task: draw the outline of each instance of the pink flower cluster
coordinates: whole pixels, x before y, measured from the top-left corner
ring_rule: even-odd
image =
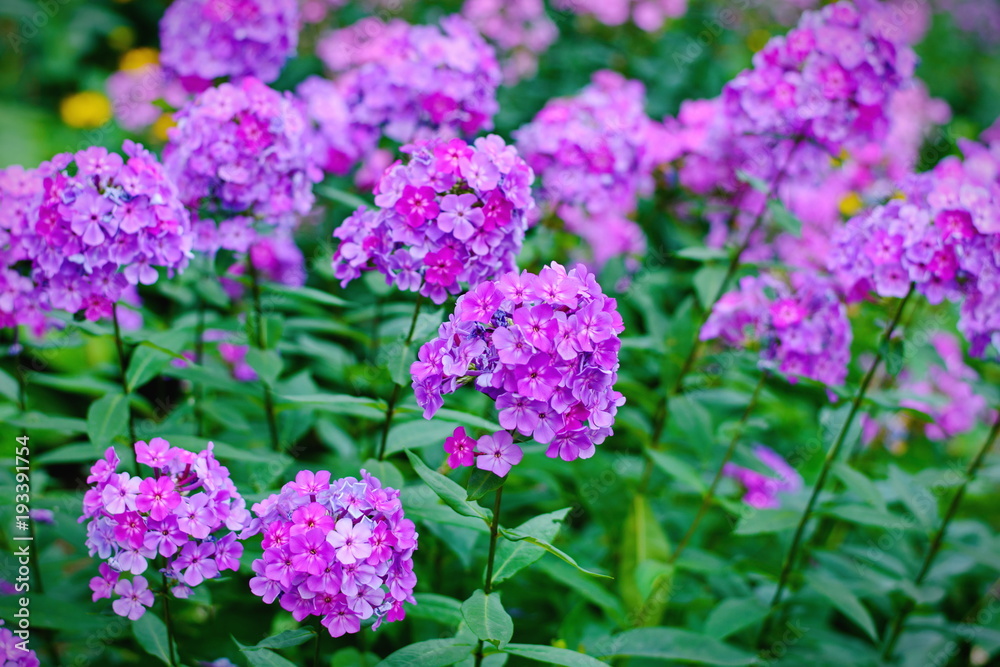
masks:
[[[687,0],[555,0],[554,5],[557,9],[592,16],[601,23],[611,26],[616,26],[626,23],[630,18],[635,25],[644,31],[653,32],[662,28],[666,20],[683,16],[687,10]]]
[[[297,0],[174,0],[166,10],[160,22],[161,63],[170,73],[178,76],[189,90],[197,92],[210,85],[213,80],[224,77],[255,77],[269,83],[277,78],[285,62],[296,51],[299,29],[299,9]]]
[[[766,446],[759,444],[754,446],[753,453],[759,461],[777,474],[777,478],[728,462],[724,466],[723,475],[737,481],[745,487],[743,502],[756,509],[772,509],[780,507],[778,493],[795,493],[802,489],[803,481],[801,476],[778,454]]]
[[[332,481],[329,471],[302,471],[277,494],[273,494],[252,507],[257,516],[242,537],[263,532],[263,558],[254,561],[252,567],[256,575],[250,582],[251,591],[269,604],[275,600],[299,622],[311,615],[319,616],[333,638],[359,631],[362,621],[375,617],[374,630],[384,621],[396,621],[405,618],[404,602],[415,603],[412,592],[416,583],[412,556],[417,547],[417,536],[413,522],[405,518],[397,490],[382,487],[379,480],[362,469],[361,480],[348,477]]]
[[[186,268],[191,252],[190,220],[174,186],[153,154],[129,140],[123,146],[126,159],[101,147],[92,147],[74,154],[61,154],[37,168],[35,177],[24,174],[22,207],[15,209],[19,218],[13,223],[21,249],[18,259],[31,261],[31,279],[37,287],[37,304],[43,309],[58,309],[74,314],[82,309],[91,321],[111,316],[113,307],[133,285],[156,283],[158,267],[166,268],[169,275]],[[23,278],[18,280],[24,295],[27,284]],[[40,194],[37,189],[38,175],[43,180]]]
[[[511,85],[523,79],[533,77],[537,71],[538,59],[558,37],[558,28],[545,12],[545,6],[543,0],[466,0],[462,8],[462,14],[488,39],[497,44],[500,50],[505,83]]]
[[[645,90],[641,82],[628,80],[613,71],[603,70],[593,75],[591,84],[574,97],[550,100],[530,124],[514,132],[518,149],[540,179],[539,200],[564,221],[567,230],[581,236],[589,245],[598,266],[617,255],[644,252],[645,239],[639,226],[628,218],[636,211],[638,196],[651,193],[653,186],[652,173],[657,155],[653,152],[655,125],[644,112]]]
[[[148,560],[162,558],[164,565],[160,570],[168,578],[170,591],[177,598],[191,596],[191,588],[228,570],[237,570],[244,546],[237,540],[237,532],[245,528],[251,517],[226,468],[214,458],[212,442],[198,454],[172,446],[161,438],[155,438],[148,442],[136,442],[135,449],[138,462],[153,468],[153,475],[145,478],[116,471],[120,461],[112,447],[91,469],[87,482],[92,485],[84,495],[82,522],[87,521],[87,546],[90,554],[108,561],[100,566],[100,575],[89,582],[94,601],[118,595],[112,606],[115,612],[132,620],[137,620],[154,601],[143,573],[149,568]],[[131,580],[121,578],[126,572],[134,575]]]
[[[41,169],[27,170],[17,165],[0,170],[0,208],[4,213],[0,218],[0,258],[4,267],[0,272],[0,328],[13,328],[23,324],[39,336],[44,332],[47,324],[45,313],[41,306],[44,292],[31,277],[31,261],[36,252],[37,244],[34,240],[34,227],[44,188],[44,175]]]
[[[376,188],[376,210],[360,208],[333,233],[341,242],[333,258],[334,274],[345,286],[371,265],[386,276],[386,281],[403,290],[418,291],[440,305],[448,296],[462,291],[461,283],[475,284],[514,269],[527,226],[527,214],[535,204],[531,195],[532,171],[512,147],[494,134],[469,144],[459,139],[436,139],[404,146],[406,161],[397,161],[387,170]]]
[[[469,382],[495,401],[501,427],[548,445],[547,456],[568,461],[591,457],[611,431],[618,408],[625,398],[613,388],[617,376],[622,320],[616,309],[616,301],[604,295],[594,276],[581,265],[569,271],[554,262],[537,275],[513,270],[495,281],[483,282],[458,299],[454,314],[439,329],[437,338],[423,345],[410,369],[417,402],[429,420],[443,404],[442,396]],[[490,468],[499,475],[520,460],[520,450],[511,448],[510,435],[502,431],[479,442],[479,452],[506,459],[506,464]],[[451,462],[470,466],[474,452],[470,449]],[[476,460],[480,468],[490,457]]]
[[[39,667],[40,663],[34,650],[28,649],[22,649],[19,645],[26,640],[16,636],[14,632],[4,626],[4,621],[0,618],[0,663],[7,667]]]
[[[318,54],[330,70],[351,114],[353,125],[351,142],[366,136],[376,142],[381,134],[402,144],[433,134],[471,136],[493,127],[493,116],[499,111],[495,93],[501,81],[501,73],[494,51],[471,24],[459,15],[441,18],[440,26],[412,26],[400,20],[384,23],[378,18],[367,18],[353,26],[326,34],[317,47]],[[374,143],[363,148],[362,155],[375,148]]]
[[[233,218],[231,224],[235,227],[250,225],[251,216],[273,225],[292,227],[299,216],[309,213],[314,203],[312,184],[320,180],[321,174],[312,162],[311,134],[301,103],[290,93],[281,94],[254,78],[244,78],[238,84],[228,83],[206,90],[176,114],[177,126],[168,131],[169,141],[164,150],[164,167],[178,185],[183,203],[202,213]],[[209,246],[210,239],[202,238],[202,247]],[[199,230],[199,236],[205,237],[209,232]]]
[[[728,345],[742,347],[753,341],[761,346],[761,362],[766,367],[772,367],[789,376],[801,375],[829,385],[839,385],[844,382],[851,357],[850,348],[852,334],[846,309],[832,281],[810,273],[792,274],[790,285],[772,275],[748,276],[741,279],[737,290],[726,293],[716,304],[700,334],[702,341],[720,338]]]

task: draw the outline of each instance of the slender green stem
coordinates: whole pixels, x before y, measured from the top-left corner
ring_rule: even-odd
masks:
[[[1000,416],[999,414],[987,437],[967,467],[964,479],[952,499],[941,524],[932,539],[930,547],[926,553],[920,569],[914,581],[915,587],[919,587],[926,577],[942,546],[948,527],[956,515],[968,486],[975,477],[983,462],[987,453],[992,447],[1000,434]],[[915,607],[915,602],[909,598],[904,607],[896,617],[885,642],[882,654],[883,661],[891,658],[907,618]]]
[[[127,376],[128,358],[126,354],[117,312],[117,303],[112,306],[112,316],[115,340],[120,369],[120,382],[126,402],[128,413],[128,423],[129,441],[134,449],[137,440],[131,397],[131,393],[128,385]],[[135,465],[135,469],[137,476],[139,473],[139,464],[136,459]]]
[[[169,589],[167,581],[166,574],[162,572],[162,599],[165,625],[167,633],[168,643],[169,663],[171,667],[177,666],[177,659],[179,652],[176,647],[172,618],[169,602]]]
[[[387,404],[386,417],[383,426],[380,444],[377,455],[377,459],[381,460],[384,458],[388,437],[401,389],[401,385],[394,383],[393,389]],[[408,332],[404,344],[404,349],[409,347],[412,341],[422,304],[422,294],[416,300]]]
[[[258,272],[252,260],[252,247],[247,253],[247,265],[250,278],[255,322],[255,343],[257,348],[262,351],[267,350],[266,329],[263,318],[260,283]],[[267,382],[262,379],[264,403],[268,427],[272,448],[275,452],[281,452],[281,447],[271,388]]]
[[[883,359],[884,351],[899,323],[903,310],[914,291],[912,283],[906,296],[901,300],[892,319],[884,331],[880,343],[870,367],[853,399],[849,413],[841,426],[835,441],[828,451],[817,479],[804,511],[797,525],[790,548],[787,554],[780,573],[776,590],[770,602],[768,615],[764,620],[758,643],[765,641],[776,609],[780,602],[789,577],[795,566],[807,523],[811,517],[818,498],[824,487],[833,464],[836,460],[857,413],[877,370]]]
[[[488,556],[484,584],[484,591],[487,595],[491,593],[492,589],[492,581],[496,549],[499,532],[499,519],[501,511],[501,501],[503,488],[502,484],[495,492],[492,521],[490,528],[490,539]],[[482,664],[484,643],[481,639],[477,644],[475,664],[478,667]]]
[[[194,349],[195,362],[199,367],[203,364],[204,354],[204,341],[206,310],[205,300],[199,297],[195,336]],[[204,434],[204,420],[203,405],[205,392],[203,382],[195,382],[194,391],[194,404],[193,408],[196,425],[196,435],[201,438]]]
[[[321,645],[322,636],[324,629],[317,616],[316,631],[316,635],[313,659],[313,667],[320,667]],[[364,653],[362,650],[362,656]]]

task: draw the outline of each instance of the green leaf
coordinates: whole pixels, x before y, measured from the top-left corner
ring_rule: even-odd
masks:
[[[831,516],[854,524],[871,526],[884,529],[914,530],[918,527],[887,511],[876,510],[866,505],[854,503],[829,506],[823,506],[816,511],[816,515]]]
[[[379,663],[376,667],[446,667],[462,660],[473,652],[475,645],[459,639],[433,639],[415,643],[405,647],[393,653]]]
[[[280,355],[277,350],[262,350],[255,348],[250,348],[247,353],[246,358],[247,363],[256,371],[261,381],[268,385],[273,385],[280,375],[283,367],[283,362]]]
[[[662,527],[654,515],[648,498],[642,494],[635,494],[624,523],[619,564],[619,587],[627,609],[636,611],[645,607],[641,620],[641,625],[657,625],[669,602],[669,596],[663,596],[653,600],[650,596],[659,578],[672,576],[672,568],[668,565],[670,554],[670,546]]]
[[[132,623],[133,633],[137,642],[143,650],[167,664],[171,664],[166,626],[152,611],[147,610],[140,618]]]
[[[571,566],[560,560],[552,559],[545,559],[538,563],[537,568],[556,581],[579,593],[585,599],[604,610],[613,619],[617,621],[624,617],[623,607],[618,597],[601,585],[600,581],[587,576]]]
[[[645,452],[652,462],[667,475],[686,485],[699,494],[703,494],[707,488],[697,471],[690,465],[678,458],[659,450],[646,448]]]
[[[768,608],[757,599],[752,598],[730,598],[723,601],[711,612],[706,621],[704,631],[708,636],[721,640],[762,620],[768,614]]]
[[[391,428],[388,436],[386,455],[409,449],[420,449],[432,446],[441,448],[445,438],[449,437],[459,425],[453,422],[443,421],[438,418],[429,421],[421,419],[398,423]]]
[[[417,360],[413,343],[406,345],[401,342],[395,344],[387,356],[387,366],[392,380],[396,385],[407,386],[412,382],[412,377],[410,373],[410,367],[413,362]]]
[[[317,289],[308,287],[290,287],[272,283],[267,284],[267,292],[273,293],[304,301],[312,302],[320,305],[340,307],[349,305],[349,303],[343,299]]]
[[[259,642],[255,645],[242,648],[243,651],[249,651],[257,649],[282,649],[300,645],[305,643],[312,639],[316,636],[315,629],[304,627],[285,631],[267,638]]]
[[[407,607],[407,617],[421,618],[432,620],[447,626],[457,626],[462,620],[462,604],[459,600],[446,596],[430,593],[415,593],[414,597],[416,601],[416,605]]]
[[[87,432],[87,422],[80,419],[50,415],[33,411],[3,420],[5,424],[26,429],[30,432],[39,431],[46,431],[69,435],[73,435]]]
[[[802,223],[800,219],[789,211],[782,202],[773,199],[768,202],[767,207],[774,222],[782,229],[797,237],[801,235]]]
[[[9,374],[1,369],[0,370],[0,394],[15,403],[19,403],[19,387],[17,381]]]
[[[480,519],[489,525],[492,519],[492,512],[476,504],[466,500],[466,492],[460,485],[431,469],[413,452],[407,450],[406,454],[415,471],[427,485],[438,497],[459,514],[463,516]]]
[[[675,253],[677,257],[703,262],[719,260],[729,260],[729,253],[724,249],[698,246],[683,248]]]
[[[507,479],[488,471],[475,468],[472,472],[467,487],[467,500],[471,501],[475,501],[480,499],[488,493],[497,490],[502,486]]]
[[[486,594],[481,590],[477,590],[461,606],[462,616],[469,628],[480,640],[488,642],[501,649],[509,642],[512,637],[514,628],[512,619],[502,606],[499,593]]]
[[[340,394],[310,394],[306,395],[282,396],[277,397],[278,403],[275,408],[279,411],[310,406],[327,413],[361,417],[377,420],[384,420],[386,407],[384,402],[376,399]]]
[[[267,649],[250,649],[240,648],[249,663],[250,667],[296,667],[296,665],[290,661],[276,653]]]
[[[705,265],[696,271],[692,279],[695,290],[699,303],[703,309],[707,309],[712,306],[719,291],[723,286],[723,282],[727,273],[727,268],[719,265]]]
[[[750,665],[758,659],[756,655],[733,647],[705,635],[674,628],[655,627],[630,630],[610,638],[591,651],[602,658],[623,657],[637,657],[700,664],[723,665]]]
[[[858,598],[841,582],[829,576],[815,572],[805,574],[806,583],[815,591],[827,599],[850,620],[867,634],[873,641],[878,642],[878,635],[871,615]]]
[[[554,555],[574,567],[581,572],[597,577],[612,579],[611,576],[588,570],[582,567],[569,555],[552,545],[546,540],[542,539],[535,535],[524,534],[517,530],[500,528],[500,532],[507,540],[516,541],[525,541],[533,545],[537,546]]]
[[[114,440],[118,437],[127,438],[129,414],[128,398],[120,393],[113,393],[104,396],[90,405],[87,415],[87,433],[92,443],[102,449],[114,444]]]
[[[801,517],[801,512],[780,509],[770,510],[751,509],[740,520],[735,531],[736,535],[755,535],[773,533],[794,529]]]
[[[522,569],[537,561],[545,554],[545,550],[526,541],[509,542],[505,540],[498,543],[495,558],[495,566],[493,572],[492,584],[496,585],[508,579]],[[556,537],[560,526],[568,513],[570,508],[565,508],[557,511],[537,516],[520,525],[516,530],[523,534],[532,534],[550,542]]]
[[[126,375],[127,385],[131,393],[158,375],[163,368],[171,361],[172,357],[164,352],[151,346],[139,345],[134,351],[130,360]]]
[[[104,450],[96,446],[91,442],[64,445],[33,458],[33,462],[42,465],[49,465],[61,463],[72,463],[91,462],[102,457]]]
[[[322,184],[314,186],[314,190],[317,195],[326,199],[340,203],[352,209],[365,208],[370,207],[371,204],[355,194],[340,189],[331,185]]]
[[[833,466],[833,471],[849,490],[859,497],[862,501],[881,511],[886,513],[886,505],[885,501],[875,485],[869,478],[862,473],[852,468],[846,462],[836,462]]]
[[[606,664],[590,656],[574,651],[550,646],[526,644],[509,644],[503,649],[504,653],[535,661],[553,665],[561,665],[567,667],[606,667]]]

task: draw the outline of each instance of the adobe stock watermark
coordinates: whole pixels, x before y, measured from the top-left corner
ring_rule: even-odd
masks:
[[[13,540],[18,543],[13,555],[17,560],[17,574],[14,587],[16,593],[25,594],[17,597],[17,608],[13,615],[16,620],[16,628],[11,628],[13,633],[19,637],[20,641],[15,643],[15,648],[26,653],[30,651],[30,601],[31,581],[33,534],[31,529],[30,502],[31,497],[30,478],[30,453],[29,436],[23,435],[15,439],[14,453],[15,457],[15,494],[14,498],[15,520]]]

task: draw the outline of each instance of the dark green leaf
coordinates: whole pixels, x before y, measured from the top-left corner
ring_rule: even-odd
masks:
[[[499,593],[495,592],[488,595],[481,590],[477,590],[461,606],[462,616],[469,628],[480,640],[489,642],[501,649],[509,642],[512,637],[514,628],[512,619],[502,606]]]
[[[285,631],[267,638],[257,643],[256,645],[242,648],[243,651],[250,651],[256,649],[280,649],[287,648],[303,644],[315,638],[316,634],[315,629],[305,627]]]
[[[767,510],[748,508],[748,513],[742,517],[735,531],[736,535],[755,535],[779,532],[794,529],[801,517],[801,512],[779,509]]]
[[[87,433],[92,443],[102,449],[113,444],[116,437],[125,438],[128,431],[129,410],[127,397],[120,393],[108,394],[91,404],[87,414]]]
[[[429,619],[448,626],[456,626],[462,621],[462,602],[453,598],[431,593],[415,593],[414,597],[416,601],[416,605],[407,607],[407,617]]]
[[[475,644],[456,639],[433,639],[412,644],[393,653],[379,663],[376,667],[445,667],[460,661],[472,653],[475,648]]]
[[[606,667],[605,663],[582,653],[565,649],[550,646],[526,644],[508,644],[503,650],[503,652],[523,658],[552,665],[561,665],[565,667]]]
[[[133,352],[126,374],[129,391],[134,391],[158,375],[165,366],[171,361],[172,357],[159,349],[144,345],[139,345]]]
[[[750,665],[758,659],[756,655],[730,646],[708,636],[675,628],[656,627],[630,630],[610,638],[595,648],[592,652],[602,658],[620,657],[635,657],[700,664],[725,665]]]
[[[149,654],[157,658],[166,664],[173,664],[170,659],[168,638],[165,624],[151,611],[147,610],[140,618],[132,623],[133,633],[138,644]]]
[[[850,620],[867,634],[874,641],[878,642],[878,635],[871,615],[858,598],[840,581],[828,575],[817,572],[807,572],[805,576],[806,581],[812,589],[827,599]]]
[[[480,519],[489,525],[493,513],[477,504],[466,500],[466,492],[460,485],[431,469],[412,451],[405,452],[415,471],[439,498],[460,515]]]
[[[487,494],[500,488],[506,480],[506,477],[501,477],[489,471],[474,468],[471,474],[467,487],[468,494],[466,499],[470,501],[475,501],[480,499]]]
[[[507,539],[513,541],[519,541],[523,540],[533,545],[538,546],[573,566],[582,572],[596,577],[609,578],[613,578],[607,575],[582,568],[573,558],[561,550],[552,545],[546,540],[540,538],[534,535],[522,534],[519,530],[505,529],[501,528],[501,535]]]
[[[724,600],[710,613],[705,625],[704,632],[710,637],[721,640],[762,620],[768,614],[768,608],[757,599],[752,598],[732,598]]]
[[[511,542],[504,539],[498,543],[493,574],[493,585],[499,584],[538,560],[545,554],[545,550],[526,541]],[[560,510],[535,517],[517,527],[517,531],[523,534],[534,534],[550,543],[556,536],[560,527],[570,508]]]

